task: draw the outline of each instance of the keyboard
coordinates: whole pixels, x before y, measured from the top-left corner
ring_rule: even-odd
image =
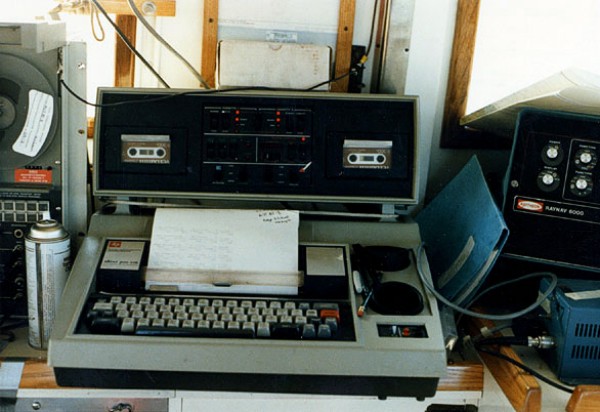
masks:
[[[298,300],[283,298],[229,298],[209,296],[125,295],[98,294],[90,296],[79,333],[123,335],[210,338],[280,339],[301,340],[355,340],[352,309],[348,301],[328,301]]]

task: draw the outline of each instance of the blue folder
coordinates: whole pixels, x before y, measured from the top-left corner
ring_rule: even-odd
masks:
[[[498,207],[494,201],[485,180],[478,159],[474,155],[463,168],[417,216],[416,220],[419,224],[422,241],[424,242],[430,268],[436,289],[447,298],[458,305],[469,303],[485,280],[502,249],[508,236],[508,228]]]

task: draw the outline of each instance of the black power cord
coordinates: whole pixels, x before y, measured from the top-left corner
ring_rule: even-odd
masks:
[[[527,338],[519,337],[502,337],[500,338],[496,338],[482,339],[484,340],[474,342],[474,346],[479,351],[498,358],[510,363],[551,386],[567,393],[573,393],[573,389],[567,386],[561,384],[545,376],[528,366],[498,351],[487,348],[486,346],[496,344],[511,344],[527,346]]]

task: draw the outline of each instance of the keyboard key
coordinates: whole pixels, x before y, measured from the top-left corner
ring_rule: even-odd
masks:
[[[331,330],[329,326],[330,325],[322,324],[320,325],[319,325],[317,333],[318,338],[325,339],[331,338]]]
[[[151,327],[141,327],[136,329],[135,334],[142,336],[160,336],[183,337],[194,337],[199,338],[203,337],[208,338],[253,338],[253,332],[247,329],[229,329],[221,328],[217,329],[213,328],[170,328],[150,326]]]
[[[256,333],[258,337],[270,337],[270,327],[268,323],[264,322],[259,322],[257,326],[257,330]]]
[[[330,330],[331,330],[332,334],[336,333],[338,329],[338,323],[336,318],[334,317],[327,317],[326,319],[325,317],[324,323],[329,326]]]
[[[146,326],[150,326],[150,324],[151,320],[146,318],[142,319],[137,320],[136,327]]]
[[[271,337],[279,339],[298,339],[301,335],[301,331],[299,325],[295,325],[291,323],[277,323],[272,325],[271,332]]]
[[[320,311],[320,316],[323,320],[324,319],[331,317],[335,318],[338,322],[340,318],[339,311],[340,310],[328,309],[324,309]]]
[[[113,310],[113,304],[108,302],[96,302],[94,305],[92,310],[101,311],[109,310]]]
[[[302,330],[302,338],[309,339],[315,338],[316,337],[316,333],[315,326],[312,324],[304,324]]]
[[[243,322],[242,328],[245,330],[251,330],[254,335],[255,327],[256,329],[256,324],[253,322]]]
[[[241,325],[240,322],[235,321],[231,321],[227,323],[227,329],[240,329]]]
[[[133,333],[135,329],[135,319],[131,318],[127,317],[129,318],[124,318],[121,325],[121,332],[124,333]]]
[[[104,317],[98,316],[91,320],[89,327],[92,332],[96,334],[118,334],[120,331],[120,319],[113,317]]]

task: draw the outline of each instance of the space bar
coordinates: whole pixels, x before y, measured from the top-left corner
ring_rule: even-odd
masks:
[[[177,328],[167,327],[145,326],[140,326],[135,331],[135,335],[146,336],[159,336],[182,337],[199,337],[222,338],[254,338],[254,331],[249,329],[228,329],[196,328]]]

